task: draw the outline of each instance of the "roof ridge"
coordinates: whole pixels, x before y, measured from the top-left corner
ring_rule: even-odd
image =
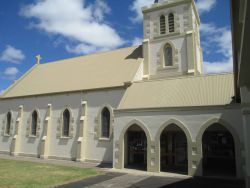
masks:
[[[97,55],[104,54],[108,53],[115,52],[131,48],[135,48],[140,46],[138,44],[137,46],[133,46],[127,47],[119,48],[112,50],[106,51],[102,51],[94,53],[92,53],[84,55],[73,57],[68,58],[59,60],[52,61],[40,64],[42,65],[46,65],[54,63],[65,62],[79,58],[87,57]]]

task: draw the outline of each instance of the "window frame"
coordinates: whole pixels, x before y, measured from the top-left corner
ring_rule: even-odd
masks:
[[[166,24],[167,26],[166,21],[166,16],[162,14],[159,16],[159,34],[162,35],[166,35],[167,33],[167,31]],[[164,32],[162,32],[163,29]],[[162,20],[163,19],[165,20]]]
[[[63,138],[69,138],[70,136],[71,119],[71,111],[67,108],[63,111],[62,116],[62,121],[61,136]],[[67,133],[69,134],[65,134],[65,112],[68,112],[68,116],[69,116],[67,120],[68,122]]]
[[[110,110],[106,107],[104,107],[103,109],[102,107],[101,116],[101,138],[105,139],[109,139],[110,138],[110,134],[111,120],[111,114]],[[106,126],[107,132],[108,133],[106,137],[104,134],[104,113],[105,111],[108,112],[108,119],[106,123],[108,124]]]
[[[166,68],[173,67],[175,63],[174,62],[174,50],[173,46],[169,43],[167,42],[164,46],[163,50],[162,54],[163,52],[163,67]],[[171,59],[172,61],[171,65],[166,65],[166,60],[167,60],[166,56],[166,52],[165,52],[167,48],[171,47],[169,48],[171,48]]]
[[[38,118],[39,116],[37,110],[34,110],[31,115],[31,119],[30,132],[30,136],[32,136],[36,137],[37,136],[38,122]],[[36,118],[34,122],[34,119],[34,115],[36,115]],[[35,130],[33,126],[35,125]],[[32,131],[36,130],[35,131],[35,132]]]
[[[176,31],[176,27],[175,14],[173,12],[169,12],[171,13],[168,13],[167,19],[168,17],[167,21],[168,19],[168,32],[169,34],[177,32]],[[170,23],[171,25],[170,21],[170,17],[172,14],[172,18],[173,17],[171,21],[174,22],[172,24],[174,25],[170,27]],[[169,29],[173,29],[173,31],[171,30]]]
[[[13,121],[13,113],[10,111],[8,111],[6,115],[4,125],[5,123],[4,130],[4,134],[2,135],[7,136],[9,136],[7,137],[11,136],[11,129]],[[10,120],[9,120],[8,116],[9,117],[10,114]]]
[[[108,104],[105,104],[103,105],[99,108],[97,116],[95,120],[96,124],[95,129],[94,127],[95,133],[95,139],[101,141],[110,141],[112,137],[113,133],[114,117],[113,111],[113,107],[112,106]],[[109,132],[109,136],[108,138],[104,137],[102,137],[102,113],[103,109],[104,109],[107,108],[110,114],[110,119]]]
[[[27,121],[28,127],[27,125],[26,132],[26,136],[28,137],[35,138],[40,136],[40,122],[41,124],[40,114],[39,110],[36,108],[33,110],[32,110]],[[36,112],[37,116],[36,127],[36,134],[34,135],[32,131],[33,114],[33,113]]]

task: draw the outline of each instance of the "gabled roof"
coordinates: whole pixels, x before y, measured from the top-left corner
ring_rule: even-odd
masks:
[[[11,86],[2,94],[1,98],[9,98],[27,96],[56,93],[75,91],[116,87],[123,86],[124,82],[128,82],[132,81],[142,61],[142,53],[141,46],[137,47],[130,47],[107,52],[93,54],[69,59],[53,62],[54,63],[37,64],[21,78]]]
[[[219,74],[217,75],[208,75],[200,76],[184,77],[161,80],[156,80],[140,82],[136,82],[131,85],[127,90],[120,103],[118,109],[137,109],[150,108],[173,107],[185,107],[204,106],[223,105],[230,104],[234,95],[233,74]]]

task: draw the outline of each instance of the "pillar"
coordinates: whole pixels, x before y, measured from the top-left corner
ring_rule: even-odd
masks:
[[[86,137],[87,115],[87,101],[82,101],[81,104],[81,114],[80,121],[79,134],[77,142],[77,161],[84,161],[85,159],[85,153]]]
[[[246,188],[250,188],[250,135],[250,107],[246,108],[244,108],[242,109],[243,121],[243,131],[244,135],[245,155],[245,170],[246,184]]]
[[[148,77],[150,73],[149,68],[150,64],[149,66],[150,58],[150,53],[149,40],[147,39],[146,38],[143,42],[143,55],[144,59],[143,63],[144,61],[143,72],[143,76],[144,78],[148,78]]]
[[[16,156],[20,153],[21,141],[21,133],[23,121],[23,107],[21,104],[19,107],[18,116],[15,123],[15,132],[12,143],[11,150],[11,154],[15,156]]]
[[[41,158],[46,159],[48,159],[49,155],[50,138],[51,134],[51,124],[52,110],[52,106],[53,105],[49,104],[48,103],[47,110],[44,126],[44,134],[42,138],[42,145]]]

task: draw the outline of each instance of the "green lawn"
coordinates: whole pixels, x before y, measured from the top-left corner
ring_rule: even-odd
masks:
[[[73,181],[97,175],[99,173],[94,169],[89,168],[87,169],[70,167],[66,167],[54,165],[36,163],[10,160],[0,159],[0,187],[17,188],[36,188],[51,187]]]

